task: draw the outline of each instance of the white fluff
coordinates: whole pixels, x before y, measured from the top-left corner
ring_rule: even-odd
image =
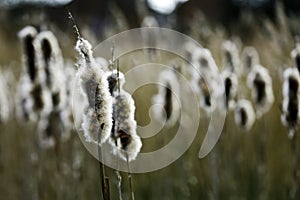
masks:
[[[218,69],[214,60],[209,50],[207,49],[201,49],[195,53],[194,63],[193,65],[197,67],[197,71],[192,78],[191,83],[195,92],[199,95],[200,102],[200,106],[207,112],[205,113],[210,113],[216,108],[216,104],[215,100],[217,96],[224,95],[224,88],[220,87],[223,84],[219,82],[223,80],[222,79],[218,79]]]
[[[234,114],[235,123],[242,128],[247,131],[249,131],[252,127],[254,125],[255,119],[255,113],[252,105],[251,102],[245,99],[242,99],[237,102]]]
[[[255,65],[259,64],[259,57],[258,53],[254,47],[249,46],[244,48],[241,57],[242,57],[241,61],[242,60],[243,73],[246,74],[248,74]]]
[[[292,57],[294,61],[294,65],[298,70],[300,73],[300,45],[298,42],[296,45],[296,48],[291,51],[291,57]]]
[[[250,90],[251,88],[251,95],[254,102],[255,102],[256,108],[257,117],[259,118],[264,114],[269,111],[272,106],[274,102],[274,97],[272,84],[272,80],[268,70],[264,67],[260,65],[255,65],[252,69],[248,75],[247,80],[247,85]],[[263,91],[258,91],[257,85],[262,85],[262,83],[264,88]],[[259,96],[260,92],[262,93],[262,97]]]
[[[38,119],[39,116],[45,116],[49,114],[52,109],[51,96],[50,92],[42,85],[41,86],[39,76],[40,71],[37,66],[38,66],[38,61],[36,50],[33,44],[34,39],[36,36],[37,32],[34,27],[26,27],[19,32],[19,37],[23,46],[22,59],[22,70],[17,88],[16,100],[16,110],[18,118],[22,120],[30,120],[34,121]],[[34,56],[31,58],[28,58],[27,52],[25,51],[26,45],[30,45],[32,49],[31,56]],[[29,67],[28,60],[30,59],[34,60],[32,61]]]
[[[164,121],[166,122],[166,126],[174,126],[180,116],[180,102],[179,104],[180,98],[180,87],[177,76],[176,77],[176,72],[173,70],[168,69],[163,71],[159,74],[158,85],[158,94],[153,97],[153,104],[158,104],[162,106],[163,108],[157,106],[153,107],[156,108],[153,110],[155,115],[159,121]],[[166,96],[169,95],[168,97]]]
[[[226,94],[227,81],[229,81],[231,85],[228,86],[228,95],[225,99],[225,107],[231,110],[235,107],[236,100],[237,96],[238,88],[238,79],[237,75],[230,70],[223,70],[221,75],[223,79],[225,88],[225,93],[223,94],[227,95]]]
[[[36,51],[33,45],[33,41],[37,34],[37,30],[34,27],[30,26],[25,26],[20,32],[19,30],[18,36],[21,42],[22,48],[22,59],[21,57],[22,63],[22,74],[27,74],[32,82],[36,81],[37,74],[38,69],[37,65],[38,65],[35,51]],[[32,49],[33,52],[28,52],[28,49]],[[29,61],[32,60],[32,62]]]
[[[300,84],[300,76],[298,71],[297,68],[293,67],[294,68],[288,68],[284,71],[283,76],[284,80],[282,90],[283,100],[282,105],[282,109],[281,120],[284,126],[285,126],[291,129],[291,130],[297,128],[295,127],[299,124],[300,114],[300,98],[299,93],[300,95],[300,88],[299,90]],[[296,91],[290,91],[289,86],[289,79],[291,79],[295,81],[296,87]],[[290,113],[289,109],[290,103],[291,105],[294,103],[296,107],[294,108],[293,109],[293,113]],[[296,115],[296,119],[291,120],[289,119],[290,115],[294,114],[295,111]],[[290,131],[290,138],[292,138],[294,133]],[[296,96],[292,96],[293,93]]]
[[[100,66],[103,71],[107,71],[108,69],[108,62],[105,58],[101,57],[96,57],[95,60],[96,63]]]
[[[239,75],[240,73],[239,65],[240,65],[238,48],[237,47],[232,41],[225,41],[222,45],[223,54],[224,54],[223,64],[223,68],[227,70],[229,70]]]
[[[109,141],[114,148],[113,153],[118,155],[122,159],[126,161],[127,159],[126,155],[128,155],[128,162],[135,160],[136,156],[140,151],[142,144],[140,137],[136,134],[136,122],[134,118],[135,108],[134,101],[130,94],[121,89],[120,93],[114,97],[114,110],[113,114],[115,122],[114,126],[115,132],[112,132],[112,136]]]
[[[66,97],[65,76],[63,66],[64,68],[64,63],[62,55],[57,39],[51,31],[43,31],[37,35],[34,41],[34,45],[36,50],[36,57],[38,62],[39,70],[39,79],[41,83],[48,87],[51,92],[53,97],[56,96],[59,102],[53,101],[54,110],[55,109],[61,110],[65,106],[66,102]],[[45,51],[45,46],[49,51],[49,58],[44,57]]]
[[[79,60],[79,69],[76,76],[79,77],[81,90],[82,93],[87,102],[84,112],[82,127],[84,132],[84,135],[87,141],[96,143],[100,145],[106,141],[109,137],[111,132],[112,126],[112,99],[111,95],[109,91],[109,85],[107,80],[107,76],[96,63],[93,57],[90,43],[86,40],[80,38],[77,42],[76,49],[80,55]],[[98,134],[101,127],[101,137],[99,142],[98,140]]]
[[[119,71],[119,73],[117,70],[114,70],[110,71],[106,71],[105,73],[105,77],[106,75],[109,86],[110,93],[113,97],[114,96],[119,92],[118,89],[119,88],[121,89],[125,83],[125,77],[123,73]]]

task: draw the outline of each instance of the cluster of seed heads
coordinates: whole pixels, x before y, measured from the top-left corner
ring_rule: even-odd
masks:
[[[80,83],[81,93],[85,101],[84,106],[82,127],[86,141],[89,142],[94,142],[100,146],[108,140],[113,148],[113,153],[117,155],[122,159],[126,161],[131,161],[135,159],[140,150],[142,145],[140,137],[136,134],[136,122],[134,118],[134,114],[135,110],[134,101],[129,93],[126,92],[122,87],[125,81],[124,75],[118,70],[116,70],[111,67],[100,65],[108,63],[104,60],[99,58],[95,59],[93,55],[92,47],[88,41],[80,37],[77,42],[76,49],[79,54],[78,64],[79,68],[76,75],[79,79]]]
[[[68,139],[73,126],[73,119],[65,116],[66,110],[70,110],[70,101],[71,95],[67,93],[67,89],[70,91],[71,84],[73,77],[70,76],[66,77],[66,66],[57,40],[54,34],[50,31],[44,31],[38,32],[37,29],[31,26],[27,26],[20,31],[18,35],[22,44],[22,70],[17,88],[16,98],[17,108],[16,112],[18,117],[21,121],[26,121],[37,122],[38,135],[40,146],[43,148],[53,147],[58,142],[58,138],[63,141]],[[70,63],[68,68],[71,68]]]
[[[255,118],[259,118],[269,111],[274,102],[274,97],[272,85],[272,80],[268,70],[259,63],[259,59],[257,51],[252,47],[245,47],[242,54],[241,62],[238,49],[232,41],[225,41],[222,46],[223,58],[223,67],[221,73],[221,79],[218,78],[218,68],[210,51],[207,49],[188,43],[185,46],[185,52],[187,64],[185,64],[184,74],[186,71],[194,92],[199,96],[199,105],[208,115],[216,109],[223,108],[234,112],[235,118],[235,122],[245,130],[250,130],[255,122]],[[157,95],[153,98],[153,102],[162,105],[166,113],[165,117],[159,109],[155,116],[160,120],[165,120],[167,125],[173,125],[178,118],[180,109],[178,101],[174,101],[175,97],[180,95],[180,89],[178,79],[173,70],[166,70],[161,72],[159,78],[159,82],[163,87],[159,86]],[[251,101],[247,99],[241,90],[239,82],[246,76],[247,84],[251,92]],[[217,105],[216,98],[221,95],[225,97],[222,105]],[[224,88],[222,88],[220,81],[223,81]],[[177,67],[177,69],[182,69],[182,67]]]

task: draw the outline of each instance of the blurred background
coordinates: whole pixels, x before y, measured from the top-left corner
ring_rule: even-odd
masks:
[[[77,56],[74,48],[76,37],[67,13],[68,8],[71,12],[82,35],[94,46],[109,37],[126,30],[144,26],[156,26],[170,28],[186,34],[210,50],[217,65],[221,70],[223,56],[221,47],[224,41],[231,40],[236,44],[240,53],[245,46],[254,46],[259,54],[261,64],[268,69],[272,78],[275,101],[270,111],[257,121],[250,131],[244,131],[234,123],[233,113],[228,113],[223,133],[212,153],[203,159],[198,159],[198,152],[208,125],[204,111],[200,110],[201,118],[197,137],[186,153],[179,159],[167,167],[158,171],[141,174],[133,174],[134,191],[136,199],[228,199],[232,200],[251,199],[300,199],[299,136],[292,143],[288,138],[288,129],[280,122],[282,96],[283,70],[295,63],[289,53],[295,48],[300,29],[300,0],[146,0],[55,0],[0,0],[0,70],[5,71],[9,70],[12,77],[10,84],[11,93],[15,93],[22,67],[22,46],[17,34],[24,26],[31,25],[40,30],[51,30],[57,38],[65,59],[75,62]],[[36,153],[36,123],[21,123],[13,117],[6,122],[0,124],[0,199],[101,199],[101,193],[98,161],[91,156],[81,143],[76,132],[72,131],[71,138],[62,144],[59,154],[54,148]],[[133,94],[136,106],[136,119],[139,125],[146,125],[149,121],[148,110],[151,103],[151,94],[157,93],[157,87],[145,86]],[[164,133],[175,132],[179,124],[170,129],[163,129],[155,139],[144,140],[143,152],[159,148],[170,141],[174,135]],[[110,179],[111,199],[118,199],[117,188],[117,177],[114,170],[107,168],[107,172]],[[129,187],[127,173],[121,172],[122,180],[123,199],[130,199]],[[130,58],[123,58],[121,71],[125,72],[133,67]],[[161,62],[169,63],[170,56],[161,54]],[[246,97],[251,92],[245,91]],[[15,102],[15,95],[10,102]],[[245,85],[245,79],[240,84]]]

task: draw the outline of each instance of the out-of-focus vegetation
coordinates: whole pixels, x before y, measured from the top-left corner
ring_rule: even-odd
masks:
[[[269,70],[272,78],[275,101],[270,111],[257,120],[250,131],[244,131],[235,124],[232,111],[228,113],[222,135],[212,153],[203,159],[198,158],[199,149],[208,125],[208,120],[203,110],[199,109],[201,116],[198,133],[193,143],[186,153],[175,162],[163,169],[143,174],[133,174],[135,199],[281,199],[300,199],[300,168],[299,131],[296,132],[295,145],[288,138],[288,129],[280,122],[282,95],[283,69],[295,65],[289,53],[295,48],[300,29],[300,18],[294,10],[298,4],[295,0],[274,4],[270,12],[263,9],[238,8],[240,4],[222,4],[216,0],[215,8],[210,7],[210,1],[204,1],[203,5],[192,7],[197,4],[193,1],[181,5],[175,12],[168,16],[155,13],[144,5],[142,1],[136,1],[137,10],[131,12],[130,4],[121,6],[119,1],[100,1],[95,4],[91,1],[75,1],[69,6],[83,36],[94,45],[106,38],[121,31],[140,26],[144,17],[150,15],[155,15],[162,26],[182,31],[210,50],[219,68],[222,68],[222,43],[229,39],[235,42],[240,53],[245,46],[254,46],[259,54],[261,64]],[[37,145],[36,123],[22,123],[14,117],[7,122],[0,125],[0,199],[99,199],[101,196],[98,161],[91,156],[81,143],[76,131],[72,131],[71,139],[61,144],[60,150],[54,149],[40,150]],[[11,70],[15,78],[11,86],[13,95],[21,72],[21,45],[16,33],[26,25],[36,25],[42,30],[50,30],[56,35],[65,59],[76,60],[74,49],[76,37],[73,32],[72,25],[68,19],[65,8],[51,8],[35,6],[27,6],[13,9],[0,8],[0,60],[1,70]],[[135,117],[139,125],[146,125],[150,120],[148,114],[152,96],[158,91],[155,86],[148,85],[139,89],[132,95],[135,101],[136,109]],[[143,140],[142,153],[160,148],[174,137],[165,133],[176,131],[178,124],[170,129],[165,128],[153,138]],[[112,199],[118,199],[117,184],[117,177],[114,170],[107,168],[109,178]],[[125,72],[133,67],[134,52],[128,57],[120,58],[120,71]],[[124,199],[130,199],[128,180],[125,172],[120,172],[123,178],[122,189]],[[246,88],[245,80],[241,80],[240,85],[246,98],[250,98],[250,92]],[[171,55],[160,54],[160,62],[168,64]],[[212,156],[216,156],[216,162],[212,164]],[[225,21],[219,19],[228,14]],[[225,10],[222,5],[228,5]],[[192,11],[187,8],[193,7]]]

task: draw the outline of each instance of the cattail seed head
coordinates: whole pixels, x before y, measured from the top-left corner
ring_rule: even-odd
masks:
[[[98,143],[100,145],[106,141],[109,137],[111,132],[112,126],[112,97],[109,90],[109,86],[107,74],[102,71],[95,61],[93,57],[90,43],[86,40],[80,38],[77,42],[76,49],[80,55],[79,60],[79,69],[76,76],[80,79],[81,92],[87,102],[84,109],[84,113],[82,126],[86,140],[90,142]],[[98,142],[98,134],[101,133],[100,140]]]
[[[298,42],[297,45],[295,49],[293,51],[292,49],[291,56],[293,58],[295,67],[297,68],[300,73],[300,45]]]
[[[178,119],[180,115],[180,105],[179,101],[180,93],[180,86],[175,71],[173,70],[168,69],[161,72],[159,76],[158,84],[159,84],[158,90],[158,94],[153,97],[153,102],[154,104],[158,104],[163,106],[163,111],[160,107],[155,107],[154,112],[155,116],[161,121],[165,121],[167,126],[172,126],[175,124]],[[167,115],[164,115],[164,111],[165,113]]]
[[[260,63],[259,58],[259,57],[258,53],[254,47],[249,47],[251,46],[244,48],[241,56],[242,58],[242,62],[243,70],[244,74],[245,74],[249,73],[254,66]]]
[[[223,53],[224,55],[223,64],[223,68],[231,71],[237,74],[238,76],[240,72],[238,68],[239,66],[239,54],[237,46],[232,42],[230,41],[225,41],[222,46]]]
[[[299,91],[300,83],[300,76],[298,71],[297,68],[289,68],[284,71],[283,76],[284,79],[282,91],[283,97],[282,109],[281,120],[284,126],[288,127],[290,130],[294,130],[298,126],[300,117],[300,100],[299,95],[300,89]],[[294,135],[290,135],[291,139]]]
[[[250,101],[243,99],[242,99],[237,102],[234,114],[235,123],[243,129],[247,131],[249,131],[252,127],[255,121],[255,113],[252,105]]]
[[[248,75],[247,79],[247,83],[248,87],[252,90],[252,98],[255,103],[256,107],[257,117],[259,118],[264,114],[269,111],[272,106],[274,102],[274,97],[272,84],[272,80],[268,70],[262,66],[261,65],[257,65],[252,68],[252,69]]]
[[[84,59],[86,63],[94,62],[94,60],[92,48],[91,44],[86,40],[82,38],[79,38],[77,41],[75,48],[75,50],[79,53],[80,57]],[[79,64],[81,64],[80,62]]]
[[[235,105],[236,97],[237,99],[238,83],[238,78],[236,74],[232,72],[227,70],[223,70],[222,73],[222,77],[224,82],[225,90],[225,107],[231,109],[233,109]]]
[[[114,148],[114,153],[118,155],[121,159],[130,161],[134,160],[140,151],[142,144],[140,137],[136,134],[136,122],[134,118],[135,107],[134,102],[130,94],[121,89],[120,93],[117,94],[114,98],[113,109],[114,125],[112,131],[112,135],[110,139],[110,142]]]
[[[66,102],[65,74],[63,69],[64,63],[62,55],[57,39],[51,31],[43,31],[37,35],[34,41],[34,45],[36,50],[36,56],[38,60],[39,70],[39,79],[42,85],[43,84],[51,91],[52,97],[53,109],[61,109],[65,106]]]
[[[107,80],[109,84],[109,90],[111,95],[114,96],[119,92],[119,88],[122,88],[125,82],[125,78],[123,73],[117,70],[114,70],[110,71],[106,71],[105,74],[107,78]]]
[[[205,113],[209,113],[212,111],[216,108],[215,97],[219,96],[224,94],[224,88],[223,88],[219,86],[223,84],[219,82],[221,81],[221,79],[219,80],[217,76],[218,74],[218,69],[214,60],[209,50],[207,49],[200,49],[202,50],[197,53],[197,62],[193,65],[198,66],[198,71],[193,77],[191,81],[191,83],[195,91],[199,96],[200,100],[200,106],[207,112]]]
[[[39,62],[38,63],[39,58],[37,56],[38,54],[34,42],[37,35],[37,31],[32,27],[26,27],[19,32],[19,36],[24,48],[22,56],[22,64],[23,68],[17,88],[16,100],[17,108],[17,115],[19,119],[26,120],[31,120],[35,121],[39,116],[45,116],[49,114],[52,109],[51,99],[51,95],[49,91],[45,89],[43,84],[41,84],[40,77],[41,72]]]
[[[23,47],[22,54],[22,59],[23,73],[24,73],[28,74],[31,81],[32,82],[34,82],[36,78],[37,74],[37,62],[36,58],[35,49],[33,45],[33,41],[36,35],[37,35],[37,31],[34,27],[30,26],[25,26],[18,34],[18,36],[20,40]]]

